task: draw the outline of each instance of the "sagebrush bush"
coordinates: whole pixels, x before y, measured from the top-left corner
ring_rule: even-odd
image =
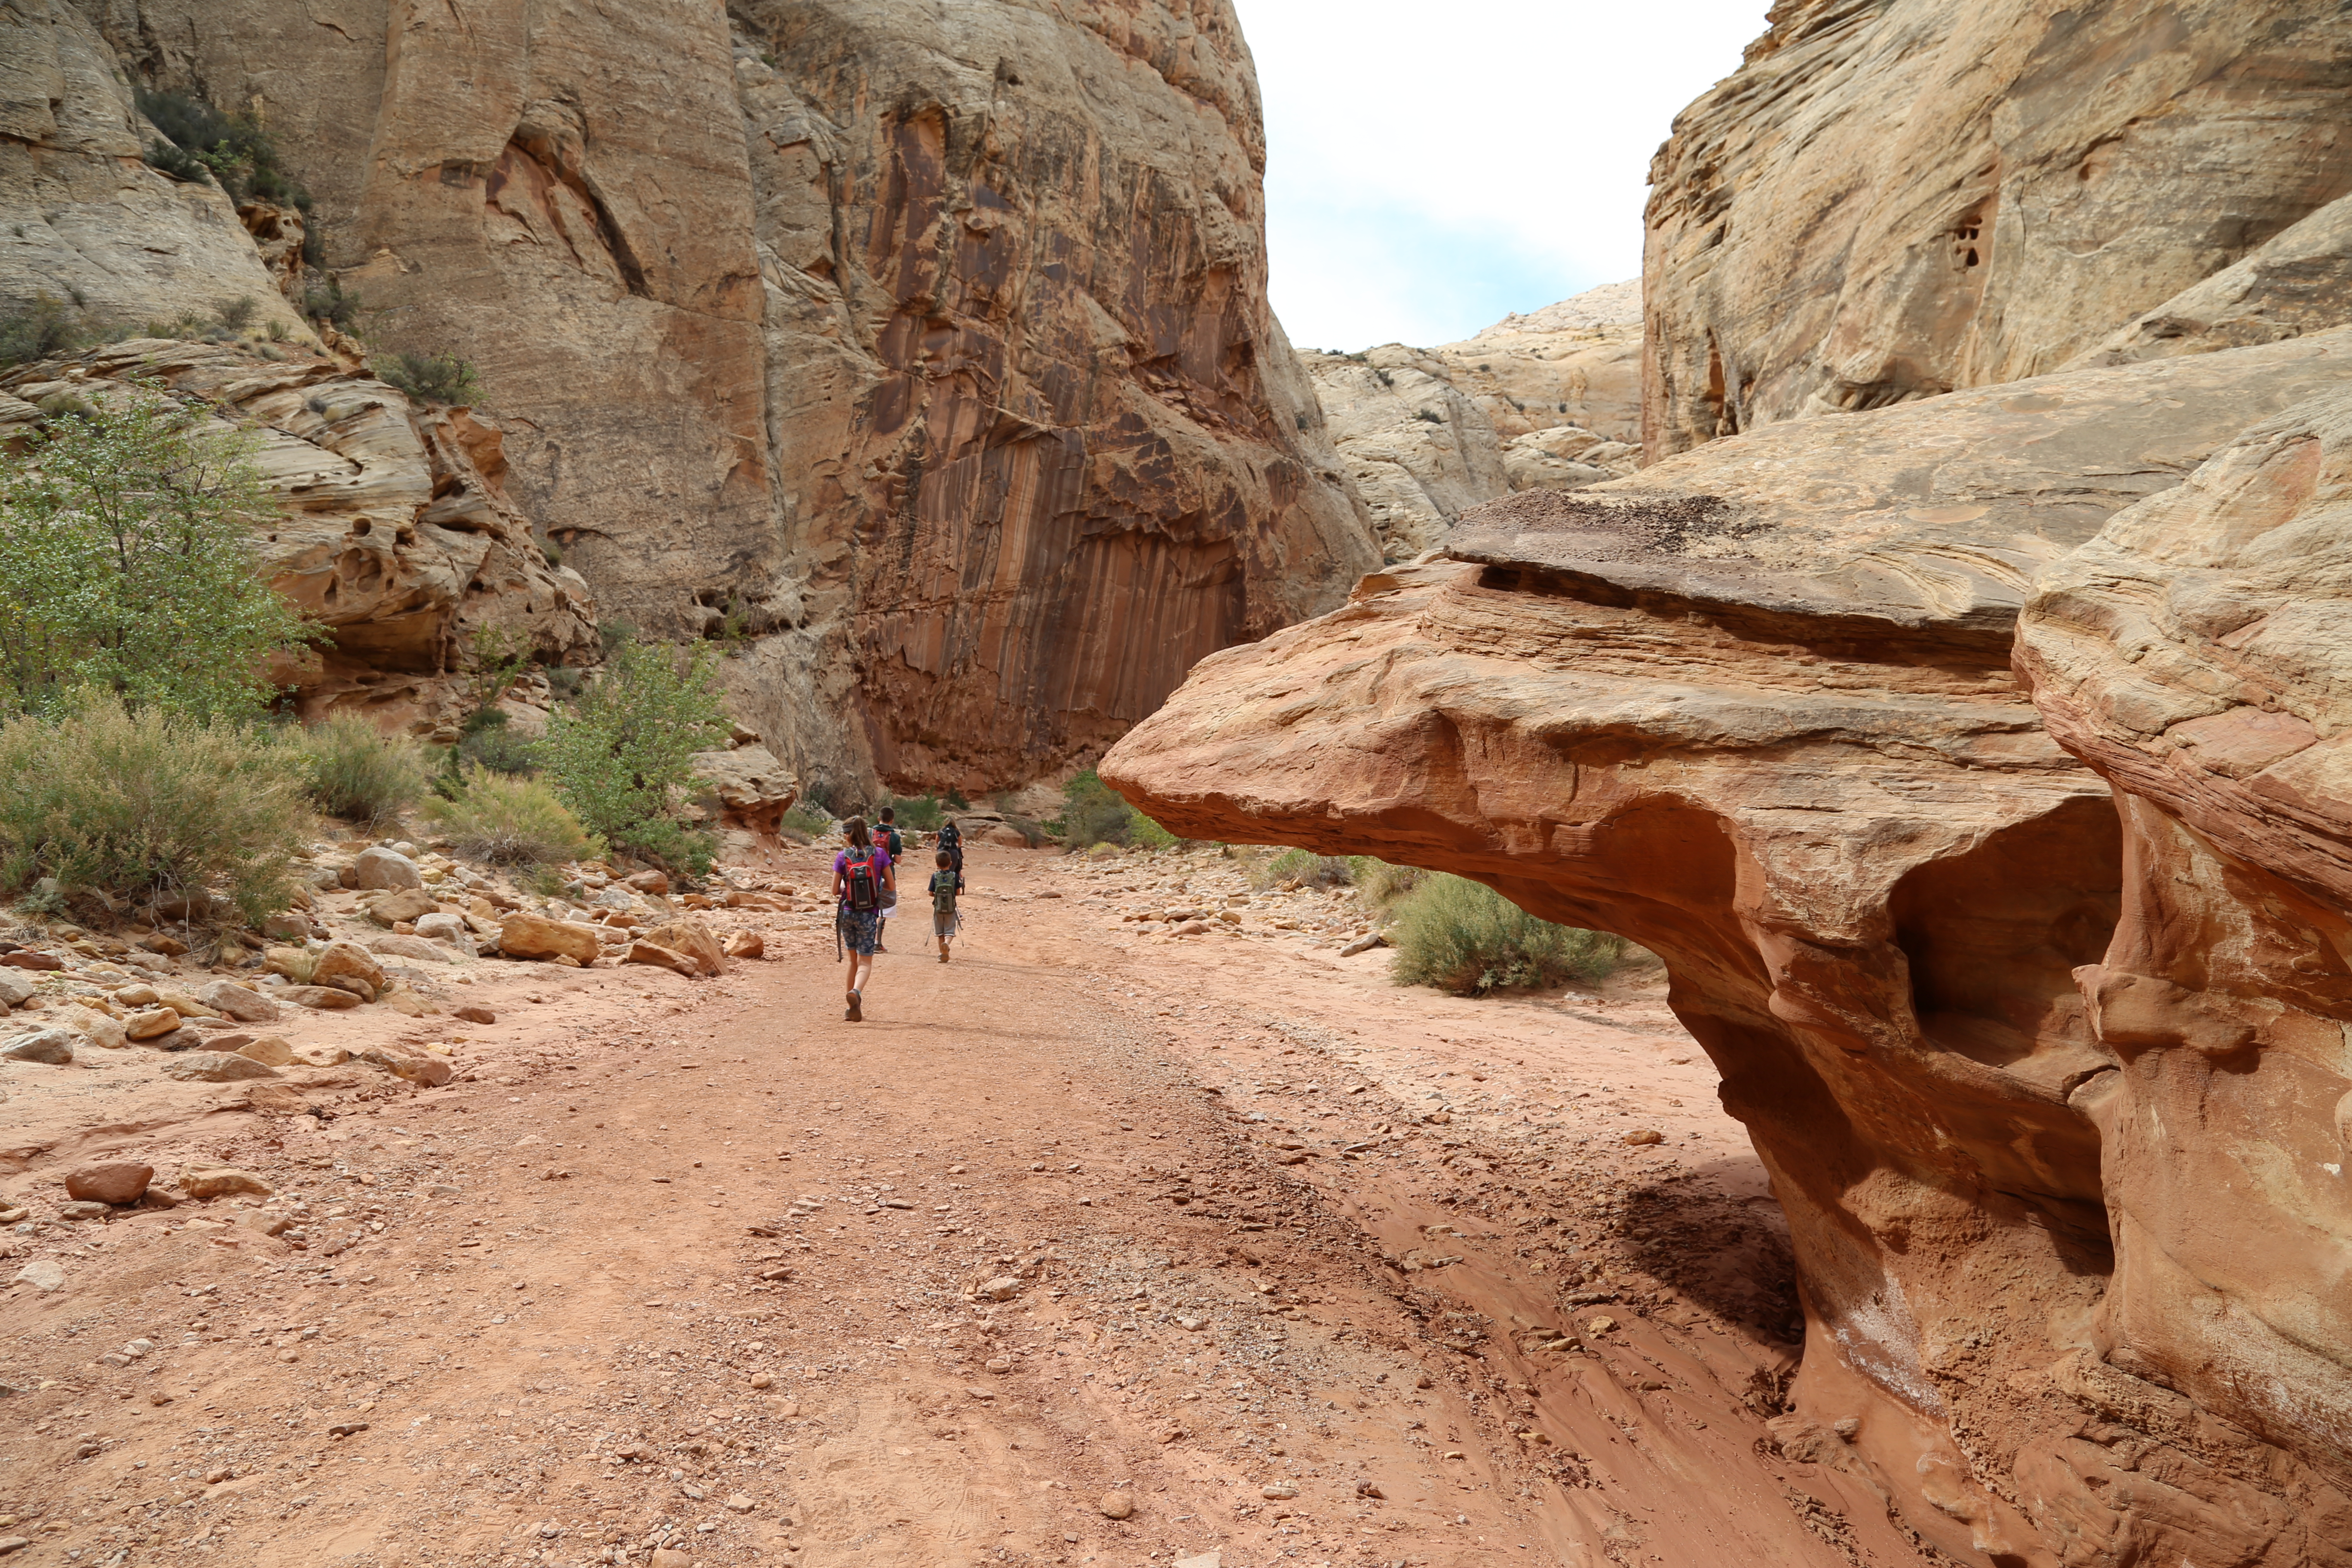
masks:
[[[110,696],[88,696],[52,717],[26,716],[0,723],[0,882],[14,890],[51,876],[68,896],[86,889],[135,902],[153,895],[215,892],[229,899],[247,923],[257,924],[289,905],[294,886],[289,868],[313,826],[303,799],[307,770],[301,753],[260,731],[225,721],[205,721],[152,708],[134,712]]]
[[[37,293],[31,301],[0,312],[0,368],[42,359],[84,346],[92,336],[86,315],[44,291]]]
[[[380,826],[416,805],[427,791],[428,771],[423,748],[407,737],[383,734],[369,720],[355,713],[339,712],[301,731],[295,744],[310,760],[310,795],[318,807],[331,816],[373,827]]]
[[[1086,850],[1099,843],[1155,848],[1171,847],[1178,842],[1175,837],[1128,802],[1101,780],[1095,770],[1088,769],[1074,776],[1064,787],[1065,807],[1057,827],[1066,848],[1074,852]]]
[[[488,863],[509,865],[551,865],[603,856],[604,847],[545,784],[531,779],[469,766],[453,796],[430,800],[427,816],[462,855]]]
[[[803,805],[796,804],[782,815],[780,825],[785,834],[797,836],[804,839],[813,839],[829,833],[832,828],[832,819],[826,815],[811,810]]]
[[[1249,879],[1254,886],[1262,889],[1295,880],[1308,887],[1332,887],[1348,885],[1352,879],[1350,863],[1347,858],[1321,856],[1304,848],[1286,848],[1250,873]]]
[[[884,797],[878,806],[895,809],[897,824],[903,829],[936,832],[945,821],[945,814],[940,799],[932,795],[918,797]]]
[[[481,726],[464,735],[454,753],[461,766],[470,765],[509,775],[530,775],[539,770],[539,742],[504,721],[505,713],[492,710],[501,722]]]
[[[717,848],[715,836],[690,828],[678,818],[693,776],[692,753],[723,745],[730,730],[718,692],[716,669],[707,647],[683,651],[629,640],[616,647],[604,676],[569,709],[551,716],[547,735],[538,747],[541,764],[556,793],[589,828],[618,850],[637,854],[698,877],[707,872]]]
[[[1419,868],[1391,864],[1369,856],[1354,856],[1347,859],[1350,879],[1364,899],[1377,908],[1385,908],[1418,887],[1428,874]]]
[[[470,405],[478,397],[479,390],[473,367],[467,361],[454,355],[398,353],[379,356],[372,366],[378,378],[418,401],[433,405]]]
[[[1443,873],[1429,873],[1397,905],[1387,936],[1397,952],[1391,973],[1399,984],[1426,984],[1457,994],[1484,994],[1499,989],[1533,989],[1601,977],[1617,966],[1628,945],[1621,937],[1553,924],[1530,914],[1483,884]]]

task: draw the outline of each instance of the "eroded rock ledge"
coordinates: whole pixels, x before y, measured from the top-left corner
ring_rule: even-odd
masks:
[[[2308,433],[2258,461],[2231,439],[2305,399],[2352,393],[2352,331],[2052,377],[1841,419],[1777,426],[1531,509],[1527,496],[1468,513],[1446,559],[1369,577],[1348,609],[1205,660],[1178,696],[1106,759],[1103,775],[1178,833],[1368,853],[1479,878],[1549,919],[1622,931],[1667,960],[1675,1010],[1721,1068],[1725,1106],[1748,1126],[1789,1214],[1810,1324],[1797,1415],[1861,1425],[1842,1462],[1868,1468],[1920,1537],[1946,1552],[2017,1563],[2343,1563],[2352,1514],[2341,1484],[2345,1326],[2306,1299],[2338,1279],[2345,1216],[2302,1192],[2342,1155],[2269,1142],[2260,1117],[2303,1116],[2299,1138],[2335,1139],[2343,1034],[2308,1029],[2297,1067],[2238,1110],[2175,1081],[2221,1069],[2141,1041],[2166,1029],[2247,1049],[2222,1018],[2259,1010],[2260,975],[2217,1001],[2167,900],[2236,906],[2220,867],[2189,889],[2151,889],[2151,843],[2205,842],[2135,801],[2120,824],[2107,781],[2060,741],[2122,780],[2180,723],[2228,720],[2193,649],[2145,674],[2131,651],[2167,647],[2137,626],[2160,569],[2123,556],[2081,584],[2067,689],[2093,714],[2110,687],[2131,725],[2093,744],[2088,721],[2045,730],[2011,667],[2011,631],[2034,578],[2123,514],[2082,561],[2103,560],[2244,465],[2275,476],[2256,516],[2331,497],[2326,437]],[[2268,715],[2165,752],[2208,745],[2250,766],[2282,722]],[[2145,976],[2169,1024],[2129,1024],[2107,969]],[[2231,588],[2249,614],[2191,625],[2197,637],[2236,636],[2280,590]],[[2284,668],[2321,671],[2340,616],[2301,637]],[[2171,548],[2216,554],[2247,529],[2206,522]],[[2332,934],[2317,916],[2313,885],[2271,922]],[[2113,1143],[2129,1105],[2141,1105],[2137,1159]],[[2167,669],[2195,701],[2145,697]],[[2127,956],[2143,926],[2170,954]],[[2333,938],[2298,936],[2307,966]]]

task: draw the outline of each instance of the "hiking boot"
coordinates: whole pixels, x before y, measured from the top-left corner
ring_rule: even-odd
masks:
[[[862,1021],[862,995],[860,992],[854,990],[848,993],[845,1017],[846,1021]]]

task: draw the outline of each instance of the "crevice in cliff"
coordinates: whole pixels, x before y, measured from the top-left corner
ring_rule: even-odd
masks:
[[[582,244],[587,239],[608,261],[629,295],[652,299],[645,270],[605,201],[584,173],[570,166],[543,138],[517,135],[485,173],[485,204],[527,225],[537,215],[566,245],[584,269],[593,269]],[[565,220],[564,203],[554,197],[559,189],[576,202],[588,221],[589,236],[577,235]],[[509,194],[511,189],[529,207],[520,207]]]

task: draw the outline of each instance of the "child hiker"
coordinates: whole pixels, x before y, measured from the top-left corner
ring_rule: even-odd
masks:
[[[852,817],[843,825],[846,847],[837,854],[834,864],[834,890],[837,900],[837,949],[845,948],[847,965],[845,1020],[862,1022],[862,984],[870,976],[885,894],[895,895],[895,873],[888,852],[874,845],[863,818]]]
[[[895,821],[895,808],[887,806],[880,810],[878,823],[873,833],[877,848],[885,853],[888,862],[894,866],[903,858],[902,838]],[[894,879],[892,885],[885,890],[877,924],[875,952],[886,952],[887,921],[895,911],[897,900]]]
[[[939,961],[943,963],[950,962],[950,942],[960,928],[956,900],[963,886],[961,874],[954,866],[954,857],[947,849],[940,849],[934,858],[938,868],[929,879],[929,888],[934,909],[934,928],[939,948]]]

